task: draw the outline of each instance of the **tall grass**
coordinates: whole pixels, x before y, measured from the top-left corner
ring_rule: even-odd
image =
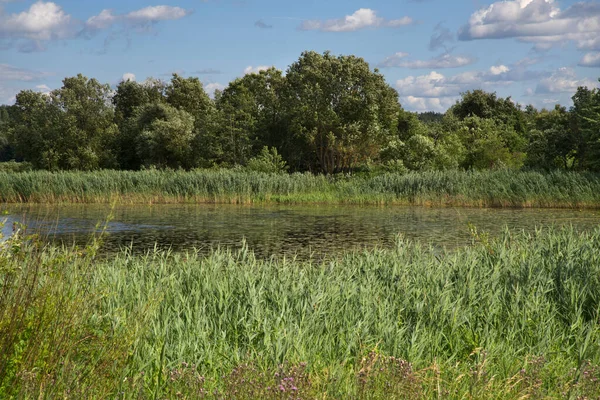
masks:
[[[0,251],[3,272],[0,282],[0,336],[6,341],[0,359],[13,372],[0,371],[0,387],[26,397],[78,397],[71,394],[72,371],[90,364],[77,392],[93,397],[148,398],[491,398],[597,398],[600,394],[600,229],[587,234],[565,229],[505,235],[491,242],[485,235],[474,235],[475,245],[446,255],[401,239],[394,249],[350,253],[327,262],[298,261],[293,259],[258,260],[247,248],[238,252],[216,251],[211,254],[154,252],[135,257],[126,250],[109,259],[96,259],[92,250],[43,248],[14,239]],[[40,343],[51,343],[58,349],[81,349],[75,354],[65,350],[50,357],[35,348]],[[12,323],[14,315],[26,315],[18,321],[37,321],[34,329]],[[33,293],[38,300],[15,306],[21,293]],[[53,386],[38,384],[51,375]],[[23,362],[23,347],[32,355]],[[34,332],[37,336],[31,341],[25,332]],[[39,314],[48,307],[57,313]],[[62,362],[75,363],[66,370]]]
[[[271,174],[239,170],[149,171],[52,172],[42,171],[14,173],[0,171],[0,202],[33,202],[42,203],[75,202],[167,203],[188,202],[258,203],[265,202],[302,203],[411,204],[417,205],[503,207],[600,207],[600,175],[589,173],[561,172],[494,171],[468,172],[455,171],[400,174],[385,174],[373,177],[349,176],[328,177],[309,174]]]

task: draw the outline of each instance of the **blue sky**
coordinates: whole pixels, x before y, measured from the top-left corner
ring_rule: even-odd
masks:
[[[579,85],[598,87],[600,74],[600,1],[581,2],[562,0],[511,0],[495,1],[473,0],[327,0],[308,0],[301,2],[266,0],[164,0],[153,3],[148,0],[58,0],[52,1],[0,0],[0,103],[12,103],[18,90],[31,89],[44,92],[60,87],[62,78],[80,73],[115,86],[124,77],[142,81],[150,76],[167,80],[173,71],[186,76],[199,76],[209,93],[246,73],[270,66],[285,70],[304,50],[329,51],[335,54],[354,54],[364,58],[383,73],[390,84],[398,90],[403,108],[413,111],[444,111],[466,90],[480,88],[513,98],[516,102],[551,108],[556,103],[569,105],[571,96]]]

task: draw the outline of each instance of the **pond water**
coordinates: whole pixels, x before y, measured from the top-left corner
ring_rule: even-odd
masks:
[[[600,210],[517,209],[490,209],[399,207],[325,206],[321,205],[299,206],[175,205],[118,206],[112,209],[106,205],[71,205],[61,206],[0,204],[0,221],[4,220],[3,235],[10,236],[14,221],[26,224],[28,233],[39,233],[53,242],[84,245],[100,223],[106,225],[105,251],[114,251],[124,246],[132,246],[135,252],[143,252],[153,248],[181,250],[195,248],[205,251],[218,247],[240,248],[243,239],[254,252],[263,258],[273,255],[297,255],[303,258],[310,256],[322,257],[353,249],[393,246],[397,234],[439,248],[454,248],[472,243],[469,224],[476,226],[478,230],[497,235],[504,229],[533,231],[537,227],[553,225],[572,225],[579,230],[590,230],[600,225]],[[113,219],[105,223],[110,214]]]

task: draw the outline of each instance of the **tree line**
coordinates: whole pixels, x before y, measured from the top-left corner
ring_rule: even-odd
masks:
[[[553,110],[538,110],[531,105],[523,107],[506,98],[480,90],[468,91],[445,113],[412,113],[402,109],[396,91],[386,83],[383,75],[357,56],[335,56],[329,53],[304,52],[285,72],[273,68],[236,79],[210,99],[198,78],[174,74],[169,82],[152,79],[141,82],[121,81],[116,89],[81,75],[64,79],[62,87],[47,94],[30,91],[20,91],[13,106],[0,106],[0,161],[15,160],[29,162],[35,169],[70,170],[169,168],[196,168],[249,166],[256,169],[306,171],[328,174],[369,170],[387,171],[512,168],[583,170],[600,171],[600,88],[579,87],[574,97],[571,109],[557,105]]]

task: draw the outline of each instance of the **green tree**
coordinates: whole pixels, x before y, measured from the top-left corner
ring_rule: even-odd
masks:
[[[595,88],[579,87],[572,99],[574,104],[571,110],[574,119],[576,136],[577,137],[576,148],[577,167],[580,169],[588,169],[596,171],[600,171],[600,88]]]
[[[116,158],[111,150],[118,131],[117,126],[114,121],[114,110],[110,103],[112,91],[108,84],[102,84],[95,79],[90,79],[80,74],[75,77],[65,78],[62,87],[50,93],[52,104],[64,113],[68,125],[67,134],[62,135],[63,144],[57,151],[61,157],[60,168],[71,169],[91,170],[101,168],[116,167]]]
[[[313,168],[329,174],[350,169],[367,160],[376,158],[382,148],[396,132],[396,118],[400,109],[396,91],[389,86],[377,70],[371,71],[369,65],[363,59],[353,56],[333,56],[328,52],[321,54],[314,52],[306,52],[287,69],[284,101],[290,124],[289,134],[299,138],[302,145],[297,151],[307,153],[314,158],[306,160],[309,168]]]
[[[383,150],[381,156],[384,162],[401,162],[407,169],[419,171],[436,169],[440,170],[457,168],[464,158],[464,150],[456,134],[444,130],[444,125],[435,121],[428,124],[422,123],[417,114],[401,110],[398,119],[397,137],[391,140]]]
[[[577,141],[573,127],[573,118],[566,108],[557,105],[552,111],[544,110],[538,112],[532,108],[528,108],[528,115],[531,123],[527,153],[526,165],[533,168],[552,169],[559,168],[568,169],[572,167],[576,151]]]
[[[177,74],[173,74],[171,81],[167,86],[165,90],[167,103],[179,110],[187,112],[194,119],[193,130],[192,150],[189,154],[190,159],[183,164],[190,166],[208,166],[214,164],[222,153],[222,149],[219,143],[217,114],[214,102],[209,97],[205,91],[200,80],[196,77],[184,78]]]
[[[490,119],[508,128],[503,133],[508,136],[502,137],[502,141],[506,144],[510,152],[523,152],[527,144],[527,126],[525,116],[518,105],[514,104],[510,97],[506,98],[498,98],[496,93],[489,93],[482,90],[476,90],[463,93],[461,99],[447,111],[457,117],[460,122],[469,117],[478,117],[482,119]]]
[[[136,149],[138,132],[135,127],[136,123],[134,120],[135,113],[138,108],[150,104],[157,104],[165,102],[165,94],[166,84],[159,80],[149,79],[141,83],[131,80],[121,81],[118,85],[112,100],[115,110],[115,120],[119,129],[115,144],[115,152],[120,168],[125,169],[139,169],[142,163],[139,157]]]
[[[489,118],[482,118],[475,116],[470,116],[459,122],[458,134],[466,150],[466,155],[462,166],[467,169],[475,168],[478,169],[485,169],[506,167],[511,168],[520,168],[523,164],[526,153],[519,151],[513,151],[507,141],[515,136],[514,128],[512,126],[499,123],[497,120]]]
[[[109,85],[104,85],[95,80],[80,75],[63,80],[63,86],[47,95],[24,90],[17,95],[15,119],[11,135],[17,155],[30,162],[37,168],[54,169],[69,169],[90,170],[115,166],[115,159],[111,151],[113,141],[117,131],[113,111],[109,101],[110,91]]]
[[[134,126],[129,128],[137,132],[131,136],[135,137],[137,157],[141,160],[141,165],[145,167],[172,168],[190,168],[192,158],[191,154],[194,137],[194,119],[187,111],[178,109],[168,104],[154,103],[137,108],[133,118]]]
[[[287,138],[284,118],[281,107],[281,92],[284,86],[284,78],[281,71],[271,67],[268,70],[246,75],[233,81],[223,91],[217,101],[217,107],[220,113],[221,123],[220,135],[224,152],[228,157],[224,157],[223,161],[230,164],[245,164],[249,158],[258,154],[265,145],[280,148],[286,148]]]
[[[9,139],[11,126],[13,125],[13,107],[5,105],[0,105],[0,162],[8,161],[14,158],[14,149]]]

